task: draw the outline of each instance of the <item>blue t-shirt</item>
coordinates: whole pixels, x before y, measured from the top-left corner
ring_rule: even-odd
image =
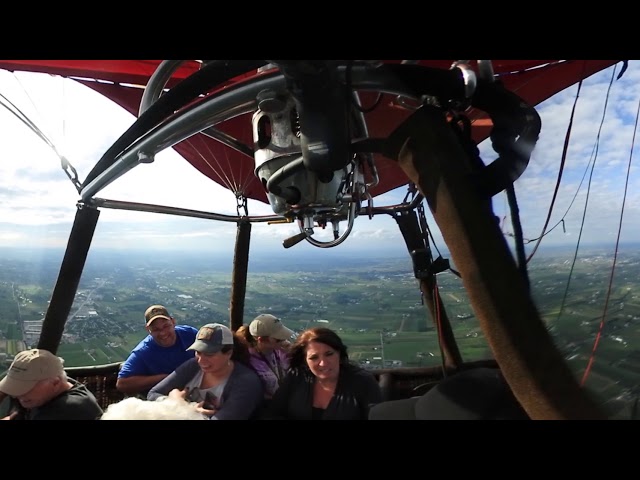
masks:
[[[118,378],[124,378],[132,376],[143,375],[169,374],[185,361],[194,357],[195,352],[191,350],[185,350],[194,343],[198,330],[192,326],[186,325],[175,325],[176,341],[171,347],[163,347],[157,344],[150,334],[136,346],[121,367],[118,374]]]

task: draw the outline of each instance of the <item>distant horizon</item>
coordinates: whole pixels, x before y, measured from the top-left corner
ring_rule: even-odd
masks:
[[[311,247],[304,250],[295,248],[287,249],[283,247],[266,249],[250,246],[249,263],[253,260],[270,260],[274,261],[290,259],[303,262],[307,260],[352,258],[357,259],[373,258],[378,259],[405,259],[410,260],[410,254],[403,244],[391,250],[387,249],[383,250],[374,248],[351,249],[341,250],[340,246],[329,249]],[[102,257],[116,256],[122,258],[138,257],[142,259],[161,259],[165,257],[168,261],[172,258],[199,259],[205,258],[229,260],[230,264],[233,259],[228,253],[234,253],[234,246],[230,246],[228,251],[219,251],[202,249],[198,250],[169,249],[115,248],[101,246],[89,248],[88,259],[95,256]],[[61,262],[67,249],[58,247],[26,248],[22,247],[0,246],[0,257],[17,257],[21,259],[44,257],[59,257]],[[544,256],[551,254],[576,252],[576,245],[555,245],[547,246],[543,244],[536,250],[536,255]],[[600,243],[579,246],[578,254],[609,253],[613,254],[615,246],[607,243]],[[620,244],[618,248],[619,252],[640,250],[640,242],[628,242]],[[448,249],[439,246],[438,250],[432,248],[432,253],[434,260],[439,254],[449,259],[451,255]],[[527,254],[531,253],[532,247],[527,249]]]

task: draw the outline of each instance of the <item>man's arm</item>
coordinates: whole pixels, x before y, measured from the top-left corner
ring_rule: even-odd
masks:
[[[15,420],[18,416],[20,412],[16,411],[13,411],[8,415],[4,417],[0,418],[0,420],[6,420],[10,421],[11,420]]]
[[[200,368],[195,358],[188,360],[179,366],[170,374],[160,382],[156,383],[147,394],[147,400],[155,400],[160,397],[164,396],[168,396],[173,389],[184,390],[185,386],[199,370]]]
[[[126,377],[118,378],[116,382],[116,389],[121,392],[127,394],[135,394],[148,391],[159,382],[168,376],[168,374],[145,375],[137,375]]]
[[[116,389],[122,393],[131,395],[134,394],[145,393],[168,375],[167,373],[155,373],[149,369],[143,353],[134,350],[121,366],[118,375],[116,382]]]
[[[24,410],[6,394],[0,391],[0,406],[6,401],[7,411],[5,412],[5,416],[1,417],[0,420],[19,420],[23,419]]]

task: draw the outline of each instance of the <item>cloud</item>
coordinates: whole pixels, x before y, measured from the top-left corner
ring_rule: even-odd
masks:
[[[542,119],[542,130],[528,166],[515,185],[525,237],[533,240],[540,235],[553,203],[548,228],[557,227],[547,234],[543,245],[573,245],[581,233],[584,242],[614,242],[621,223],[623,241],[636,241],[640,236],[640,228],[633,219],[640,215],[640,181],[637,170],[629,169],[640,91],[635,87],[640,80],[640,62],[632,60],[624,77],[610,85],[614,68],[597,73],[583,82],[577,102],[562,178],[554,204],[553,198],[560,170],[564,143],[578,89],[576,84],[536,107]],[[19,245],[65,246],[76,212],[77,190],[62,168],[57,152],[64,155],[75,168],[80,182],[84,179],[98,159],[134,121],[134,117],[112,102],[77,82],[40,74],[0,71],[0,93],[16,105],[41,129],[58,151],[53,150],[13,114],[0,107],[0,124],[3,134],[0,174],[0,246]],[[213,182],[170,149],[157,155],[154,163],[139,165],[100,192],[99,198],[165,205],[235,215],[237,206],[234,194]],[[174,247],[231,250],[238,230],[235,224],[169,215],[102,209],[93,244],[104,247],[123,247],[123,237],[134,245],[161,249]],[[350,236],[339,249],[392,248],[400,252],[406,248],[395,221],[388,215],[358,218]],[[257,223],[252,225],[252,249],[282,248],[282,240],[301,232],[297,223],[278,225]],[[492,199],[496,215],[502,219],[506,234],[512,231],[506,194],[500,193]],[[406,186],[374,198],[374,207],[400,203],[406,194]],[[250,215],[273,215],[269,204],[248,200]],[[487,164],[497,157],[488,140],[480,145],[481,156]],[[333,235],[330,224],[325,230],[316,228],[314,235],[319,241],[331,242]],[[441,247],[441,238],[428,210],[427,221]],[[340,233],[347,228],[346,222],[340,222]],[[304,252],[313,246],[293,247]],[[621,219],[620,213],[623,205],[625,218]]]

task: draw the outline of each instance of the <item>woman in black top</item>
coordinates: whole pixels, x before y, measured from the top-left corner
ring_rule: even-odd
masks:
[[[370,406],[382,402],[382,393],[374,376],[369,372],[350,362],[347,353],[347,348],[335,332],[327,328],[312,328],[302,333],[290,350],[290,368],[281,385],[274,395],[265,417],[270,419],[311,420],[367,420]]]

